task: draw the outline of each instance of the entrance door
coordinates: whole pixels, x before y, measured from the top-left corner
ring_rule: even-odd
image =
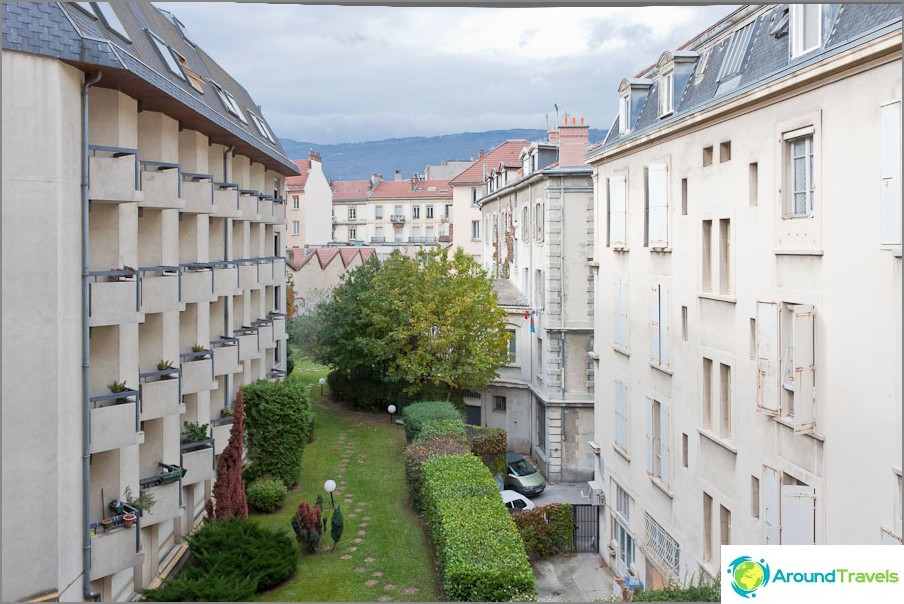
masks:
[[[465,422],[470,425],[477,426],[481,426],[481,407],[479,406],[466,405],[465,408],[466,415]]]

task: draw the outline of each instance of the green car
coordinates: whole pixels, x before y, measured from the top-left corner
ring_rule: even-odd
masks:
[[[506,452],[507,470],[507,475],[505,481],[505,488],[513,490],[525,496],[530,497],[540,494],[545,489],[546,485],[543,476],[539,471],[520,455],[510,452]]]

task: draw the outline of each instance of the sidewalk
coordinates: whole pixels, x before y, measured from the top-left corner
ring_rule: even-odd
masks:
[[[613,589],[614,574],[602,564],[602,558],[596,553],[582,553],[573,555],[557,556],[538,561],[533,564],[537,591],[537,601],[550,602],[590,602],[612,596]]]

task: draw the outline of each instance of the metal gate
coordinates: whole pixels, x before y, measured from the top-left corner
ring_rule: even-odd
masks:
[[[587,505],[585,504],[573,505],[574,529],[573,548],[576,553],[599,553],[599,506]]]

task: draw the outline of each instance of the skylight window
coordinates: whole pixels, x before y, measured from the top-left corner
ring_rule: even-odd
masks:
[[[262,135],[270,141],[270,142],[275,144],[276,141],[274,136],[267,125],[262,118],[257,115],[253,112],[249,110],[248,113],[251,117],[255,125]]]
[[[88,2],[73,2],[86,13],[93,18],[97,19],[97,15],[94,10],[92,3]]]
[[[237,103],[234,97],[227,91],[214,81],[210,80],[218,96],[226,109],[245,124],[248,123]]]
[[[162,40],[148,30],[149,36],[157,50],[159,55],[172,73],[182,79],[186,79],[173,53],[168,45]]]
[[[189,82],[195,90],[202,94],[204,93],[203,84],[203,78],[189,67],[186,59],[174,50],[173,53],[181,68],[184,74],[187,78]]]
[[[117,16],[108,2],[103,2],[99,3],[91,3],[95,8],[95,14],[99,13],[101,18],[107,26],[110,29],[127,41],[131,41],[129,36],[124,26]]]
[[[755,22],[751,22],[733,34],[727,51],[724,57],[718,80],[722,82],[739,74],[745,57],[751,41]]]

